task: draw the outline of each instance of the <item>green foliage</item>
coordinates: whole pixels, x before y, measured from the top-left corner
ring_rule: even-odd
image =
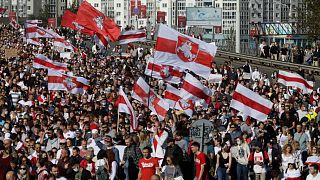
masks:
[[[299,30],[299,29],[304,31],[305,33],[309,34],[310,39],[314,39],[315,40],[320,38],[320,23],[319,19],[320,11],[320,0],[303,0],[304,2],[302,6],[297,9],[297,14],[298,32]]]
[[[79,5],[78,7],[78,4],[76,0],[74,0],[70,8],[67,9],[74,13],[77,13]]]

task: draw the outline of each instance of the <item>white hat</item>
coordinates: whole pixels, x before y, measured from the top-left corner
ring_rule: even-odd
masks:
[[[92,129],[92,134],[98,134],[98,130],[96,129]]]

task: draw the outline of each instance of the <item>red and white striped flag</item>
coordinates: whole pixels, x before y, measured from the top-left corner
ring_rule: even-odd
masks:
[[[47,29],[40,27],[37,26],[37,24],[25,23],[25,34],[27,39],[34,38],[61,38],[61,36],[59,35],[51,29]]]
[[[9,24],[15,29],[21,28],[20,27],[20,26],[17,22],[15,18],[10,18],[10,23]]]
[[[141,102],[146,106],[149,106],[149,109],[158,116],[159,120],[162,121],[165,117],[169,108],[169,104],[163,99],[158,96],[150,87],[145,81],[144,79],[140,77],[135,84],[133,88],[132,95],[133,98]]]
[[[26,39],[27,44],[31,44],[39,46],[44,46],[44,44],[40,42],[40,39],[36,38],[32,38],[30,39]]]
[[[184,99],[188,100],[191,99],[195,101],[203,99],[208,104],[210,101],[211,97],[213,94],[212,90],[205,86],[197,79],[190,74],[188,73],[186,73],[186,75],[183,81],[183,83],[180,90],[181,91],[180,96]]]
[[[170,107],[170,108],[180,110],[190,117],[192,116],[194,107],[194,104],[192,100],[185,100],[180,97],[180,91],[174,87],[169,84],[166,84],[166,89],[164,92],[164,99],[169,103]]]
[[[33,60],[33,67],[39,69],[39,68],[48,69],[52,69],[58,71],[69,71],[67,67],[67,64],[63,63],[55,62],[51,60],[47,57],[41,54],[36,54],[34,59]]]
[[[128,30],[130,31],[125,31],[121,32],[121,33],[118,39],[119,40],[119,44],[126,44],[134,42],[145,42],[146,40],[146,34],[145,30]]]
[[[109,38],[108,40],[108,37],[106,37],[100,34],[96,33],[93,38],[95,43],[97,44],[99,48],[103,48],[107,47],[109,43],[108,42]]]
[[[240,84],[238,84],[233,95],[230,106],[231,107],[243,113],[244,114],[256,119],[260,121],[264,121],[267,119],[268,115],[271,111],[273,104],[271,101],[262,97],[258,94]]]
[[[307,94],[312,92],[313,90],[313,82],[308,81],[306,80],[298,74],[296,73],[292,73],[284,71],[279,70],[278,78],[278,82],[284,84],[282,85],[296,87],[300,89],[305,93]]]
[[[124,92],[122,88],[123,87],[120,87],[119,92],[119,96],[117,102],[118,108],[118,112],[122,112],[130,115],[130,125],[131,131],[135,131],[136,130],[138,126],[138,122],[134,112],[134,110],[127,96]]]
[[[208,79],[212,68],[212,64],[217,48],[215,45],[209,44],[200,40],[180,33],[160,23],[159,27],[154,56],[155,61],[161,64],[169,65],[182,68],[191,70],[196,74],[205,78]]]
[[[158,64],[154,62],[153,58],[149,58],[145,71],[145,74],[149,76],[151,76],[158,79],[162,79],[167,82],[171,83],[178,84],[181,82],[181,77],[183,76],[183,72],[180,71],[179,68],[166,65],[164,65]]]
[[[86,89],[88,88],[89,84],[89,80],[86,79],[82,77],[69,76],[69,75],[61,73],[61,72],[50,69],[48,69],[48,90],[59,90],[68,91],[69,93],[76,94],[83,94]]]
[[[55,38],[54,41],[53,45],[57,47],[59,47],[71,50],[73,52],[77,51],[77,48],[76,48],[69,42],[63,38]]]

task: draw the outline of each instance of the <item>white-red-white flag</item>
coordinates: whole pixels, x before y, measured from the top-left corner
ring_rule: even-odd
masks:
[[[195,101],[203,99],[208,104],[210,101],[211,97],[213,94],[212,90],[207,87],[201,83],[198,79],[192,76],[191,74],[187,73],[186,74],[186,75],[182,83],[183,83],[180,90],[180,96],[184,99],[188,100],[191,99]]]
[[[271,101],[262,97],[258,94],[240,84],[238,84],[233,95],[230,106],[231,107],[243,113],[244,114],[256,119],[260,121],[264,121],[267,119],[268,115],[271,111],[273,104]]]
[[[130,125],[131,131],[133,131],[137,130],[138,124],[138,122],[134,112],[134,110],[127,96],[124,92],[122,88],[123,87],[120,87],[119,92],[119,96],[117,102],[118,108],[118,112],[122,112],[130,115]]]
[[[104,36],[100,34],[96,33],[93,38],[95,43],[99,46],[98,47],[103,49],[103,48],[107,47],[109,43],[107,42],[109,41],[108,37]]]
[[[46,29],[42,27],[37,26],[37,24],[25,23],[25,35],[27,39],[36,38],[60,38],[62,37],[51,29]]]
[[[163,79],[164,81],[176,84],[179,84],[181,81],[181,77],[183,76],[183,72],[178,67],[174,67],[166,65],[162,65],[154,62],[153,58],[149,58],[147,62],[147,65],[145,70],[145,74],[149,76],[151,76],[158,79]]]
[[[313,82],[308,81],[303,78],[303,77],[296,73],[292,73],[284,71],[279,70],[278,78],[278,82],[284,84],[282,85],[296,87],[300,89],[305,93],[307,94],[312,92],[313,90]]]
[[[30,39],[26,39],[27,44],[31,44],[39,46],[44,46],[43,42],[42,44],[40,40],[41,39],[36,38],[32,38]]]
[[[77,50],[77,48],[76,48],[68,41],[63,38],[55,38],[54,41],[53,45],[57,47],[59,47],[71,50],[73,52]]]
[[[169,104],[163,99],[156,94],[145,81],[144,79],[140,77],[135,84],[133,88],[132,95],[133,98],[141,102],[146,106],[148,107],[149,105],[149,109],[158,116],[159,120],[162,121],[165,117],[169,108]]]
[[[20,26],[17,22],[15,18],[10,18],[10,23],[9,24],[15,29],[21,28],[20,27]]]
[[[37,69],[41,68],[46,69],[52,69],[58,71],[69,71],[66,63],[63,63],[55,62],[51,60],[47,57],[41,54],[36,54],[34,59],[33,60],[33,68],[37,68]]]
[[[89,80],[86,79],[82,77],[69,76],[69,75],[61,73],[60,71],[56,71],[51,69],[48,69],[48,90],[59,90],[68,91],[69,93],[76,94],[83,94],[86,89],[88,88],[89,84]]]
[[[134,42],[145,42],[146,40],[146,34],[145,30],[128,30],[130,31],[125,31],[121,32],[121,33],[118,39],[119,40],[119,44],[126,44]]]
[[[169,84],[166,84],[166,89],[164,92],[164,98],[168,103],[170,106],[170,108],[175,109],[182,111],[184,111],[184,113],[190,117],[192,116],[194,108],[194,102],[191,100],[185,100],[181,97],[180,96],[180,90],[174,87]]]
[[[184,69],[188,69],[192,71],[196,74],[205,78],[208,79],[212,68],[212,64],[217,48],[215,45],[209,44],[200,40],[180,33],[160,23],[159,27],[154,56],[155,61],[161,64],[170,65],[175,67],[179,67]]]

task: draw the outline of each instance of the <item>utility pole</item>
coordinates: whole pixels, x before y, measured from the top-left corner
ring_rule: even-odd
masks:
[[[235,37],[236,41],[236,53],[240,53],[240,0],[237,0],[236,10],[237,8],[236,15],[236,29],[235,27],[236,35],[236,39]]]

